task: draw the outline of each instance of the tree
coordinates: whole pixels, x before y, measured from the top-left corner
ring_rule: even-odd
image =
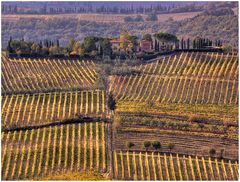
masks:
[[[193,49],[197,48],[196,47],[196,42],[194,38],[193,43]]]
[[[184,41],[182,37],[181,41],[181,45],[182,51],[184,48],[184,42],[183,44]]]
[[[10,53],[14,52],[13,51],[12,46],[11,48],[12,38],[10,35],[10,38],[8,42],[7,51]]]
[[[134,145],[135,147],[135,144],[131,142],[127,142],[127,146],[129,149],[133,147]]]
[[[100,47],[102,54],[107,55],[111,55],[112,53],[112,49],[110,40],[106,38],[105,38],[101,41],[100,42]]]
[[[34,53],[35,53],[39,54],[41,49],[39,45],[35,43],[33,44],[32,44],[31,48],[31,52]]]
[[[84,44],[81,44],[79,51],[79,55],[82,56],[86,55],[85,54],[85,51]]]
[[[204,124],[202,123],[198,123],[198,128],[200,128],[201,132],[204,127]]]
[[[135,17],[135,22],[139,22],[144,21],[142,16],[141,15],[137,15],[136,19]]]
[[[98,40],[98,38],[91,36],[87,36],[89,37],[85,37],[84,40],[83,45],[84,43],[84,48],[86,53],[90,53],[94,50],[97,51],[97,48],[95,44]]]
[[[129,16],[127,16],[124,18],[124,22],[133,22],[133,18]]]
[[[216,150],[213,148],[212,147],[209,151],[210,158],[211,157],[212,157],[216,154]]]
[[[43,46],[42,41],[41,40],[39,44],[39,45],[42,50]]]
[[[111,92],[108,96],[108,109],[109,107],[110,111],[113,111],[113,113],[116,108],[116,102],[114,98],[112,93]]]
[[[59,47],[59,40],[57,38],[57,47]]]
[[[146,21],[158,21],[158,18],[156,14],[151,14],[147,16]]]
[[[154,37],[158,40],[162,42],[163,44],[168,43],[174,43],[178,41],[177,37],[175,35],[163,32],[159,32],[159,33],[154,34]]]
[[[71,38],[68,45],[67,44],[67,49],[69,53],[73,51],[74,44],[76,43],[75,39],[73,38]]]
[[[154,141],[153,140],[152,145],[156,150],[161,148],[161,143],[158,141]]]
[[[131,50],[135,50],[135,49],[137,46],[138,45],[137,40],[138,39],[137,36],[130,36],[129,39],[131,43],[130,45],[129,43],[129,47]]]
[[[147,34],[143,35],[142,41],[143,40],[152,41],[152,38],[151,34]]]
[[[219,158],[221,159],[225,158],[223,157],[224,153],[224,149],[222,149],[220,150],[220,154]]]
[[[188,37],[187,42],[187,49],[191,48],[190,47],[190,39]]]
[[[80,53],[81,45],[79,41],[76,41],[73,45],[72,50],[70,54],[75,55],[81,54]]]
[[[58,47],[56,46],[51,46],[49,49],[49,53],[52,55],[56,55],[58,52]]]
[[[148,149],[151,145],[151,142],[149,141],[144,141],[144,146],[147,151]]]
[[[176,145],[172,143],[168,143],[167,146],[168,150],[169,148],[170,154],[172,150],[173,150],[175,146]]]
[[[155,51],[158,51],[158,43],[156,39],[155,40],[154,47]]]

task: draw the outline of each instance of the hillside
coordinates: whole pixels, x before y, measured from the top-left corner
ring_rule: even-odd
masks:
[[[238,10],[238,2],[125,2],[86,2],[4,2],[1,7],[2,13],[1,98],[1,179],[10,181],[29,180],[71,180],[114,181],[118,180],[177,181],[239,181],[239,93]]]
[[[238,180],[238,174],[238,77],[238,56],[234,54],[191,52],[182,52],[159,58],[153,62],[137,65],[133,68],[139,70],[138,74],[106,76],[107,87],[94,90],[95,83],[98,77],[104,74],[96,68],[106,69],[104,64],[99,62],[78,60],[20,59],[10,59],[6,57],[2,57],[3,94],[1,98],[2,102],[2,130],[1,134],[2,142],[2,180],[23,180],[27,179],[52,180],[77,180],[84,179],[101,180],[108,179],[119,180],[145,179],[152,180]],[[114,114],[110,120],[109,95],[110,91],[118,104]],[[74,90],[75,85],[78,91]]]
[[[187,20],[181,22],[181,24],[176,32],[177,35],[179,36],[183,35],[191,37],[201,36],[205,37],[209,37],[211,39],[219,39],[223,40],[228,44],[235,46],[239,45],[238,44],[238,17],[236,16],[197,16],[197,17]]]
[[[36,17],[31,15],[25,15],[21,16],[15,15],[6,15],[2,16],[2,46],[6,47],[8,41],[10,36],[17,39],[25,38],[25,40],[40,41],[44,39],[50,39],[54,40],[59,39],[61,45],[66,45],[71,37],[82,40],[85,36],[90,35],[109,37],[117,37],[123,29],[127,29],[130,33],[140,37],[146,33],[155,33],[161,31],[163,31],[175,34],[180,38],[183,36],[202,36],[207,37],[213,40],[218,39],[223,40],[224,44],[233,45],[237,46],[238,22],[236,15],[222,16],[204,16],[196,13],[184,13],[174,14],[158,15],[158,21],[154,22],[145,21],[141,22],[124,22],[123,19],[126,15],[100,15],[94,14],[86,16],[82,15],[67,15],[65,19],[60,15],[54,15],[50,17],[45,15]]]

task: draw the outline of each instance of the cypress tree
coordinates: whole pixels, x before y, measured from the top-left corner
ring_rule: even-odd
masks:
[[[181,40],[181,47],[183,51],[183,37]]]
[[[43,47],[42,42],[41,40],[39,44],[40,48],[42,48]]]
[[[49,44],[48,40],[46,40],[46,46],[48,49],[48,44]]]
[[[11,48],[12,37],[10,35],[10,40],[9,38],[7,49],[8,53],[12,53],[13,51],[12,46]]]
[[[197,48],[196,47],[196,43],[194,38],[193,43],[193,49]]]
[[[154,46],[156,52],[157,50],[157,40],[155,38],[155,41]]]

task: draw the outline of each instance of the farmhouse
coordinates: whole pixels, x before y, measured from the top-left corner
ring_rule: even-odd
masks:
[[[139,46],[139,50],[145,52],[151,52],[153,49],[153,42],[149,40],[141,40]]]

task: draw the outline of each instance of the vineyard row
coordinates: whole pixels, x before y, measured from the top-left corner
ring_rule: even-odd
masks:
[[[204,77],[212,78],[233,79],[238,79],[238,57],[236,56],[227,54],[227,55],[216,53],[193,53],[187,52],[189,53],[183,53],[169,56],[154,62],[144,65],[140,65],[137,69],[145,74],[164,75],[192,76],[197,77],[205,76]]]
[[[91,91],[69,92],[63,92],[45,93],[37,94],[29,95],[31,94],[21,95],[9,95],[2,97],[2,124],[7,126],[18,125],[18,124],[22,126],[25,125],[43,123],[66,119],[69,118],[73,118],[79,115],[100,115],[105,113],[105,96],[103,90],[99,90],[95,91]]]
[[[32,179],[36,177],[41,177],[58,172],[64,172],[69,171],[74,172],[86,170],[92,170],[103,171],[107,169],[106,150],[106,126],[108,125],[103,122],[87,123],[57,126],[40,129],[22,131],[18,131],[3,133],[2,131],[2,179],[7,180]]]
[[[155,152],[147,153],[149,152],[131,152],[113,151],[114,165],[114,177],[117,179],[140,180],[194,180],[238,180],[238,163],[229,161],[227,162],[223,160],[207,158],[207,159],[203,157],[181,156],[166,155],[166,153],[162,154]]]
[[[97,75],[95,68],[96,64],[91,61],[75,61],[65,60],[33,59],[28,59],[12,60],[2,56],[2,93],[10,93],[35,92],[42,92],[66,89],[87,88],[91,87],[95,82]]]
[[[155,101],[163,103],[165,102],[169,103],[182,103],[199,104],[203,103],[212,104],[238,104],[238,81],[234,80],[211,79],[199,78],[193,78],[181,76],[178,77],[174,76],[162,76],[146,75],[144,76],[116,77],[117,81],[112,81],[116,84],[110,88],[114,94],[117,100],[140,101],[138,102],[149,101]]]

